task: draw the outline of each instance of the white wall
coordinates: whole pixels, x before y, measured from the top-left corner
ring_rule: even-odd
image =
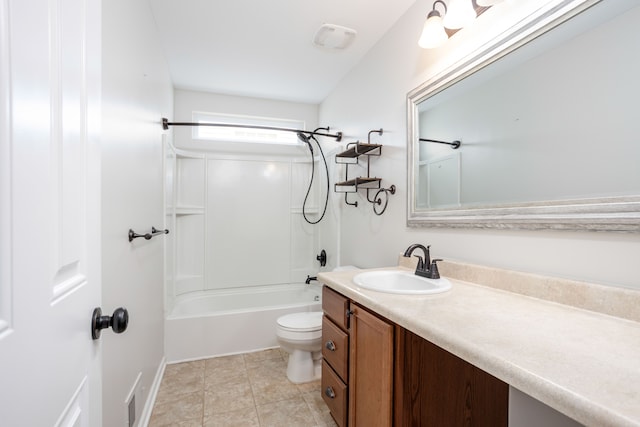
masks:
[[[369,129],[384,128],[384,134],[380,139],[384,145],[382,157],[372,160],[372,169],[375,175],[383,178],[383,185],[395,184],[399,191],[391,199],[386,213],[381,216],[374,215],[368,203],[356,208],[341,205],[341,241],[342,263],[359,265],[363,267],[394,265],[398,254],[410,244],[416,242],[432,245],[432,255],[443,258],[617,286],[640,288],[637,271],[637,261],[640,257],[640,234],[533,231],[415,229],[406,227],[406,120],[405,99],[408,92],[452,62],[469,46],[481,44],[486,29],[496,32],[504,22],[503,16],[519,3],[524,11],[536,1],[504,2],[488,12],[470,28],[462,31],[450,39],[444,47],[430,51],[420,49],[416,44],[431,2],[419,0],[368,54],[320,106],[320,120],[344,131],[348,137],[365,138]],[[618,41],[629,44],[629,53],[636,49],[632,38]]]
[[[140,379],[136,394],[136,408],[138,420],[164,356],[163,289],[163,254],[164,238],[160,236],[151,240],[137,239],[131,243],[126,239],[129,228],[141,233],[149,232],[152,226],[162,228],[164,223],[163,204],[163,162],[161,117],[171,117],[173,89],[155,31],[155,26],[147,0],[111,0],[103,2],[103,76],[102,233],[103,311],[109,313],[119,306],[127,307],[130,316],[129,329],[119,336],[107,331],[102,335],[104,388],[103,393],[103,426],[126,426],[125,402],[139,375]]]

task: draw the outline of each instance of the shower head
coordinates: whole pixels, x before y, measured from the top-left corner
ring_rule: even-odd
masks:
[[[311,153],[313,154],[313,148],[310,141],[310,137],[305,135],[303,132],[299,131],[297,134],[298,139],[307,144]]]
[[[303,142],[307,143],[308,145],[309,141],[309,137],[304,134],[303,132],[299,131],[297,133],[298,140],[299,139]]]

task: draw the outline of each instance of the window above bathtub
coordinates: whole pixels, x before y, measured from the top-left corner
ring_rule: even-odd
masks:
[[[282,145],[298,145],[303,144],[297,137],[295,132],[280,130],[276,130],[244,127],[248,126],[273,127],[291,129],[304,129],[305,121],[253,116],[236,115],[207,112],[193,112],[193,121],[199,123],[218,123],[232,126],[193,126],[192,131],[192,138],[198,140],[204,140],[226,142],[255,143]]]

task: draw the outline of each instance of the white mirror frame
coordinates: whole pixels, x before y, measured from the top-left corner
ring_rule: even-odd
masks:
[[[407,212],[407,225],[411,227],[465,228],[572,230],[630,232],[640,232],[640,196],[541,202],[448,209],[418,209],[415,182],[416,176],[418,128],[418,104],[504,56],[533,39],[602,0],[556,0],[549,2],[527,18],[517,23],[499,36],[485,44],[482,48],[459,61],[411,91],[407,96],[408,175]]]

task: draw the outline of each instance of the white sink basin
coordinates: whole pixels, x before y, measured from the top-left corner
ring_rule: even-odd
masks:
[[[353,278],[353,282],[357,285],[363,288],[380,292],[400,294],[433,294],[448,291],[451,287],[451,282],[445,278],[435,279],[431,279],[415,275],[413,272],[393,270],[381,270],[362,273],[358,274]]]

